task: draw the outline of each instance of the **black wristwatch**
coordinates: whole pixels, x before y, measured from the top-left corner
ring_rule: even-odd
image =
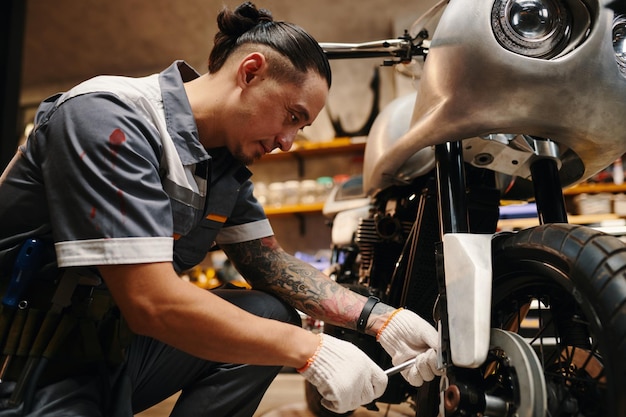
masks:
[[[370,296],[366,302],[359,317],[357,321],[356,327],[357,331],[361,332],[361,333],[365,332],[366,325],[369,317],[375,305],[381,301],[378,297]]]

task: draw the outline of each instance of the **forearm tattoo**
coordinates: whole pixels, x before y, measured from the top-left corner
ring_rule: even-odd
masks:
[[[275,238],[270,237],[242,243],[221,246],[235,267],[253,288],[273,293],[283,299],[295,308],[311,316],[330,323],[354,329],[363,305],[363,298],[338,284],[310,265],[285,252],[278,244]]]

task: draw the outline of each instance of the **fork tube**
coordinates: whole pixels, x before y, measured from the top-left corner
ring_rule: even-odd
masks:
[[[562,188],[560,182],[556,161],[550,158],[538,158],[530,164],[530,169],[535,193],[535,197],[540,224],[553,223],[568,223],[568,219],[564,199]]]
[[[469,225],[465,183],[465,174],[463,162],[462,143],[460,141],[441,144],[435,147],[439,209],[441,236],[447,233],[465,233],[469,232]]]
[[[450,336],[444,266],[443,237],[444,233],[460,233],[469,231],[469,225],[465,186],[465,178],[461,142],[453,142],[437,145],[435,149],[438,204],[441,240],[435,245],[435,252],[437,272],[436,271],[439,295],[435,314],[440,327],[441,340],[440,355],[443,367],[447,367],[452,364],[450,346]],[[449,376],[451,371],[447,370]]]

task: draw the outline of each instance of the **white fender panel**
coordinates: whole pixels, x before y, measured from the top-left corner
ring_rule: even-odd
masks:
[[[451,356],[454,365],[469,368],[475,368],[481,365],[485,360],[489,349],[490,331],[490,315],[492,279],[491,258],[491,241],[492,235],[478,234],[453,233],[444,235],[443,241],[444,249],[444,262],[447,297]]]

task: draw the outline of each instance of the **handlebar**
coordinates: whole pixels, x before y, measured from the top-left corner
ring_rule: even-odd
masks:
[[[424,30],[414,40],[409,36],[407,32],[401,38],[374,41],[361,43],[319,43],[329,59],[343,59],[389,57],[395,58],[393,60],[384,61],[384,65],[393,65],[399,63],[407,63],[411,61],[414,56],[426,56],[428,48],[424,46],[424,41],[428,36]]]
[[[413,57],[418,56],[426,57],[429,48],[428,31],[425,29],[428,23],[434,20],[448,4],[449,0],[440,0],[428,10],[428,11],[415,21],[409,30],[405,30],[404,35],[396,39],[383,40],[361,43],[320,43],[320,45],[325,52],[328,59],[340,59],[388,57],[393,57],[394,59],[384,61],[383,65],[388,66],[402,63],[406,64],[411,62]]]

